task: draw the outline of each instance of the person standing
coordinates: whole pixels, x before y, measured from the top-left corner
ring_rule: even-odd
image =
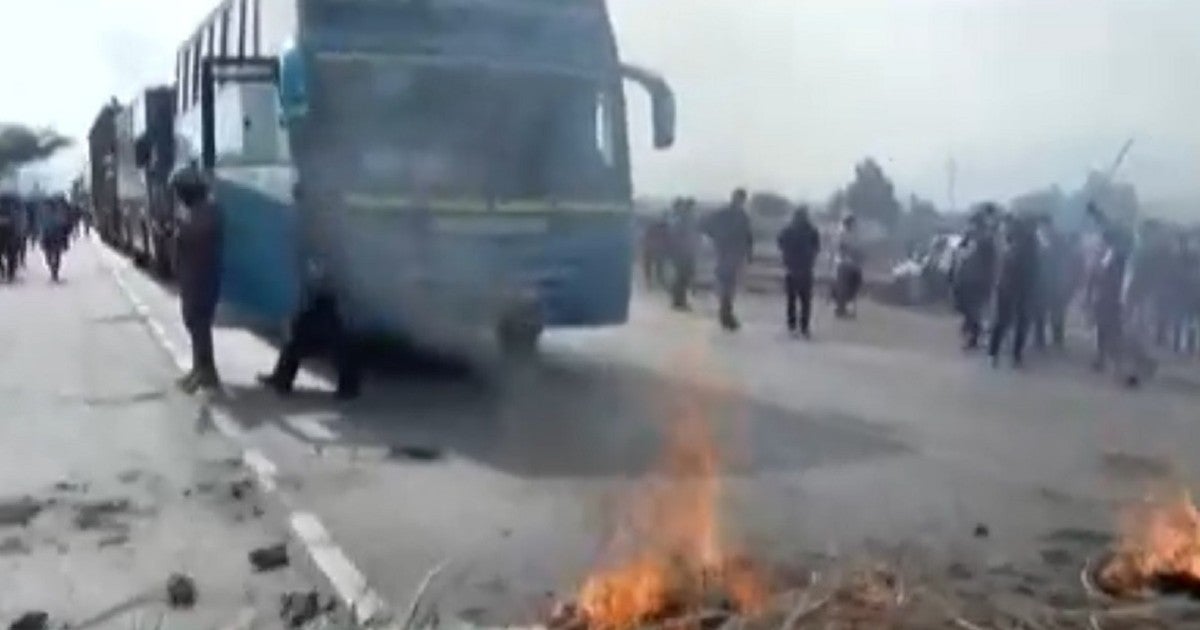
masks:
[[[704,229],[705,234],[712,240],[716,255],[716,266],[715,270],[719,299],[719,320],[722,327],[732,332],[741,327],[734,310],[738,276],[751,257],[753,250],[753,236],[750,219],[746,209],[747,192],[739,187],[732,194],[729,204],[708,217]]]
[[[0,277],[9,282],[14,281],[19,259],[19,248],[23,246],[23,238],[20,226],[20,212],[18,203],[6,197],[0,197]]]
[[[786,271],[785,282],[787,328],[793,335],[798,331],[805,338],[810,338],[810,326],[814,278],[814,269],[820,249],[820,234],[811,221],[807,206],[801,205],[795,212],[790,223],[778,235],[778,244]],[[799,318],[797,318],[797,300],[800,304]]]
[[[688,298],[693,285],[696,267],[696,257],[699,246],[700,235],[695,214],[695,201],[691,199],[681,200],[673,212],[669,233],[669,253],[672,267],[671,292],[672,307],[677,310],[689,310]]]
[[[838,236],[835,262],[834,285],[835,315],[840,318],[850,317],[852,313],[851,306],[856,312],[856,303],[863,279],[863,268],[865,253],[857,228],[857,218],[853,215],[847,215],[843,220]]]
[[[1007,224],[1005,241],[996,293],[996,315],[991,334],[988,351],[993,365],[998,365],[1000,351],[1010,327],[1014,329],[1012,353],[1014,367],[1020,367],[1023,362],[1023,353],[1034,302],[1034,294],[1037,288],[1039,244],[1035,228],[1030,218],[1010,216]]]
[[[995,234],[986,212],[977,212],[971,216],[969,227],[960,246],[960,256],[954,267],[952,283],[956,308],[963,317],[960,330],[965,350],[977,349],[983,329],[983,312],[991,296],[995,280],[998,255]]]
[[[654,289],[665,285],[669,226],[670,213],[668,212],[651,220],[647,226],[643,235],[642,244],[643,271],[647,288]],[[672,208],[681,204],[683,200],[676,200]]]
[[[42,206],[39,221],[41,245],[47,267],[50,272],[52,281],[57,283],[60,279],[61,262],[62,256],[69,243],[70,225],[69,213],[65,203],[57,200],[47,200]]]
[[[179,381],[180,387],[189,393],[200,389],[218,389],[220,382],[215,362],[213,342],[213,328],[220,291],[221,259],[223,224],[221,209],[211,197],[210,190],[203,174],[192,166],[176,174],[172,180],[172,188],[183,205],[178,234],[178,273],[183,321],[190,337],[192,349],[192,370]]]
[[[1087,213],[1097,222],[1103,236],[1103,251],[1095,268],[1091,284],[1091,293],[1095,324],[1097,353],[1093,366],[1097,371],[1104,371],[1110,362],[1120,362],[1123,346],[1123,297],[1127,264],[1132,248],[1132,235],[1107,217],[1093,204],[1088,204]]]

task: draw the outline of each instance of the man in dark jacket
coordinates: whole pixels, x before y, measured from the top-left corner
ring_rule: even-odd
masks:
[[[785,282],[787,327],[792,334],[796,333],[798,324],[800,334],[807,338],[810,334],[810,325],[813,289],[814,268],[820,248],[820,235],[809,219],[808,207],[801,205],[795,212],[789,225],[782,230],[778,237],[778,244],[786,272]],[[798,299],[800,303],[799,321],[797,321],[796,303]]]
[[[709,216],[704,227],[704,232],[712,240],[716,254],[716,267],[715,272],[718,289],[720,308],[719,318],[722,327],[731,331],[739,329],[740,324],[734,313],[734,302],[738,277],[742,269],[752,256],[753,238],[749,216],[746,209],[747,194],[744,189],[736,189],[732,195],[729,205]]]
[[[222,211],[212,198],[204,175],[194,168],[188,168],[176,174],[171,184],[183,207],[183,216],[179,222],[178,243],[178,273],[183,321],[191,339],[192,353],[192,370],[180,380],[180,387],[191,393],[199,389],[218,389],[220,382],[215,363],[213,343],[213,326],[220,292],[221,254],[223,235]]]
[[[996,296],[996,314],[989,345],[989,355],[994,365],[999,364],[999,354],[1009,328],[1014,327],[1014,335],[1012,353],[1014,366],[1020,366],[1023,361],[1023,353],[1034,304],[1034,294],[1037,288],[1039,244],[1035,228],[1030,218],[1010,216],[1007,223],[1005,239],[1006,245],[1002,256]]]

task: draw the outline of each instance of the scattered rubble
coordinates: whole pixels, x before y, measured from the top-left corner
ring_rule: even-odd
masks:
[[[197,589],[193,580],[189,577],[183,574],[172,574],[168,580],[166,588],[167,594],[167,602],[170,607],[176,609],[190,609],[196,604],[198,597]]]
[[[230,497],[239,501],[251,495],[253,488],[253,482],[248,479],[241,479],[230,483]]]
[[[332,598],[328,598],[323,601],[320,595],[315,591],[293,592],[284,594],[281,598],[280,611],[280,619],[284,621],[289,628],[299,628],[306,625],[321,615],[331,613],[336,609],[336,601]]]
[[[63,493],[86,493],[89,489],[89,484],[82,482],[64,481],[66,480],[55,483],[54,488],[55,491]]]
[[[129,542],[129,535],[125,533],[116,533],[100,539],[97,544],[98,548],[104,548],[122,546]]]
[[[47,613],[43,611],[31,611],[25,613],[9,625],[9,630],[47,630],[48,626],[49,617]]]
[[[405,459],[424,462],[435,461],[440,459],[444,456],[441,451],[435,448],[415,445],[392,445],[389,450],[389,457],[395,459]]]
[[[274,570],[285,567],[289,565],[289,559],[286,544],[281,543],[273,546],[259,548],[249,553],[249,560],[257,572],[265,572]]]
[[[0,501],[0,527],[27,527],[32,520],[44,509],[44,504],[28,496],[17,499]]]
[[[132,508],[130,501],[126,498],[101,500],[79,504],[75,506],[75,512],[74,523],[78,529],[87,531],[100,529],[117,531],[123,533],[128,529],[128,525],[115,521],[117,515],[129,513]]]

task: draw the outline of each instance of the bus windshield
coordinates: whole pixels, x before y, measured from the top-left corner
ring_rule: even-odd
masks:
[[[620,126],[615,92],[590,79],[547,72],[515,72],[460,65],[410,63],[406,61],[326,60],[317,65],[312,111],[321,139],[315,148],[343,181],[336,184],[358,190],[389,191],[401,190],[437,196],[482,197],[495,200],[618,200],[622,194]]]

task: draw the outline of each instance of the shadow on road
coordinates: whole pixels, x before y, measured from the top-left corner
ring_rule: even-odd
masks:
[[[375,372],[362,401],[335,403],[327,393],[300,390],[285,400],[262,388],[233,386],[227,409],[246,426],[272,423],[315,447],[384,448],[391,458],[409,461],[436,461],[445,456],[461,457],[522,478],[640,475],[660,464],[669,429],[682,412],[704,414],[730,474],[745,475],[773,471],[793,471],[902,454],[910,448],[883,426],[863,418],[818,411],[797,412],[738,394],[723,394],[635,366],[593,362],[576,358],[544,357],[538,362],[501,370],[473,368],[419,356]],[[333,418],[337,440],[320,442],[291,426],[289,419],[305,415]],[[694,400],[688,412],[680,406]]]

